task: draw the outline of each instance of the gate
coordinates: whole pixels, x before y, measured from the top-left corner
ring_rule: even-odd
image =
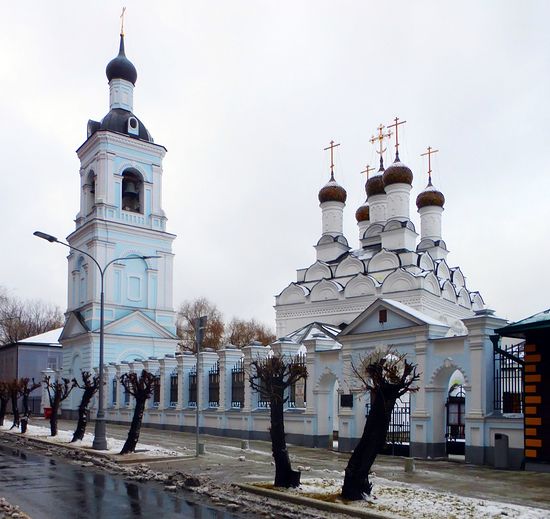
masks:
[[[465,410],[465,393],[462,385],[453,385],[449,391],[446,406],[446,453],[453,455],[465,455],[465,426],[464,422]]]
[[[391,419],[387,433],[385,443],[383,447],[380,451],[381,454],[400,456],[409,456],[410,448],[410,402],[403,402],[397,400],[392,411]],[[366,404],[366,409],[367,417],[370,411],[370,404]]]

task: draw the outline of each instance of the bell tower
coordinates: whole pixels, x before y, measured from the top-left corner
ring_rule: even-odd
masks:
[[[110,263],[104,274],[105,308],[105,362],[117,362],[174,352],[177,348],[172,290],[173,282],[173,260],[172,245],[175,235],[166,232],[166,218],[162,205],[162,161],[167,150],[155,142],[144,124],[133,112],[133,97],[137,74],[136,68],[126,56],[124,35],[121,31],[118,55],[108,63],[106,70],[109,87],[109,111],[101,121],[88,120],[86,141],[76,150],[80,163],[80,208],[75,220],[76,228],[67,238],[69,245],[88,252],[103,268]],[[68,289],[67,322],[61,338],[65,350],[64,369],[70,371],[77,355],[82,369],[91,369],[98,365],[97,343],[99,334],[101,273],[91,260],[72,249],[68,259]],[[157,256],[149,259],[135,258],[142,256]]]

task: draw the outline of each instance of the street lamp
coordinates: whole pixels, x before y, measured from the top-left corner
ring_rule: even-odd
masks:
[[[84,251],[59,240],[55,237],[46,233],[36,230],[33,234],[52,243],[58,243],[83,254],[90,258],[95,264],[99,270],[100,274],[101,289],[100,298],[100,330],[99,353],[99,377],[100,381],[98,395],[98,408],[95,426],[94,438],[92,448],[96,450],[107,450],[106,427],[105,420],[103,396],[104,350],[104,276],[107,269],[110,265],[116,261],[126,260],[159,258],[162,256],[132,256],[115,258],[109,262],[102,268],[96,259],[91,255]]]

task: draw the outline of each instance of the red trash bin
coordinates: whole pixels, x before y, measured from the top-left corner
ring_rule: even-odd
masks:
[[[44,407],[44,419],[48,419],[51,418],[52,414],[52,408],[50,407]]]

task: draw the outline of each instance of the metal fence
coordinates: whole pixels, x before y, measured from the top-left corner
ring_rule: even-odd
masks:
[[[385,444],[380,453],[395,455],[408,456],[410,444],[410,402],[402,402],[398,400],[393,408],[390,422],[386,436]],[[366,414],[369,414],[371,406],[368,402],[366,405]]]
[[[208,377],[209,385],[209,407],[215,408],[219,406],[220,373],[219,368],[219,364],[220,363],[216,362],[209,371]]]
[[[494,363],[494,410],[504,413],[523,413],[524,409],[524,343],[514,345],[501,348],[495,340],[493,343]]]
[[[240,359],[231,370],[231,408],[242,408],[244,405],[245,374],[244,365],[244,360]]]

